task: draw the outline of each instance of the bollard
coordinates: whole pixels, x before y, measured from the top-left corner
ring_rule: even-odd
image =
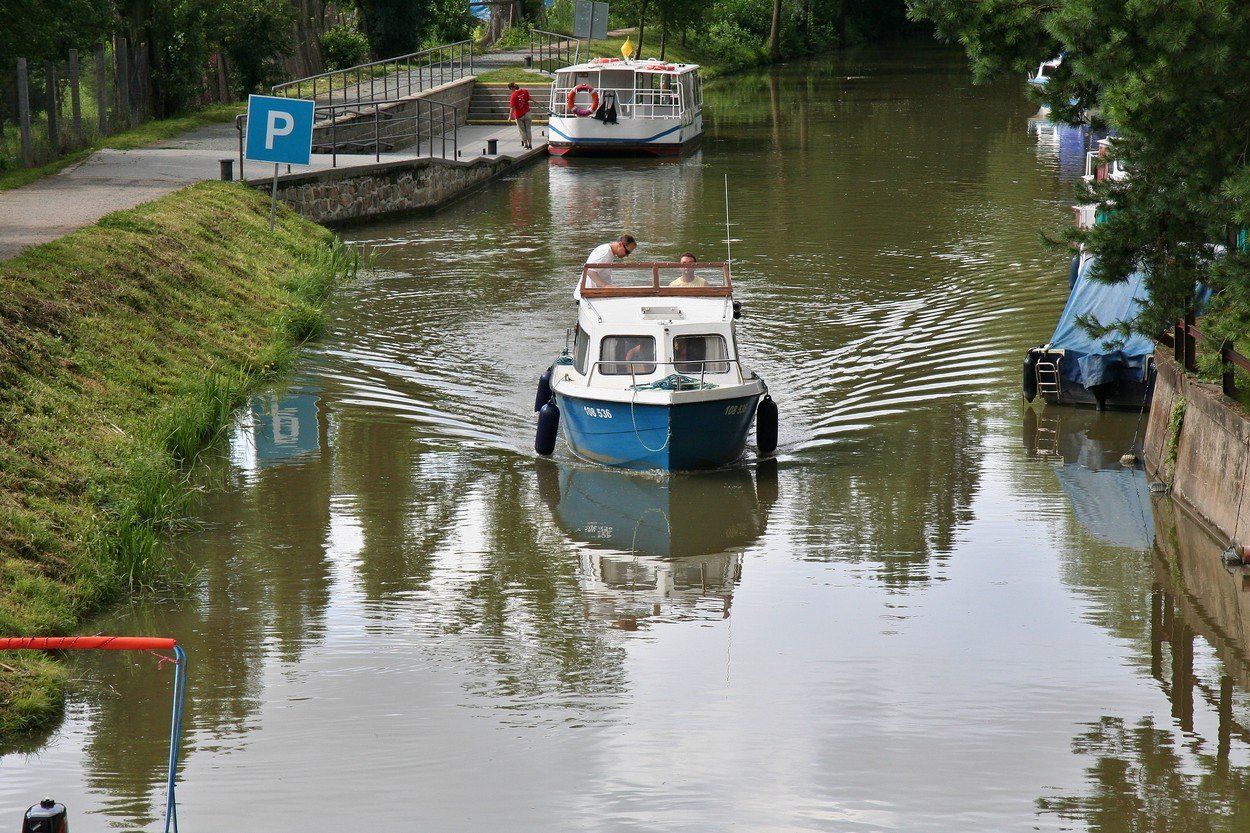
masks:
[[[525,66],[527,69],[532,68],[533,64],[533,56],[528,54],[525,58]]]
[[[487,146],[487,155],[497,155],[498,151],[498,139],[488,139]]]
[[[227,182],[233,181],[233,166],[234,160],[231,158],[223,158],[219,160],[220,168],[220,180]]]

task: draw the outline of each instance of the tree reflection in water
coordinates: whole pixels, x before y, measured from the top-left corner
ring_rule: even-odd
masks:
[[[1250,625],[1250,572],[1223,566],[1219,544],[1193,519],[1169,500],[1155,502],[1155,577],[1149,599],[1149,674],[1169,702],[1172,725],[1161,725],[1157,716],[1146,715],[1134,720],[1107,715],[1076,736],[1071,747],[1076,755],[1093,760],[1086,770],[1087,790],[1081,795],[1046,796],[1037,800],[1040,813],[1083,823],[1094,831],[1246,831],[1250,826]]]

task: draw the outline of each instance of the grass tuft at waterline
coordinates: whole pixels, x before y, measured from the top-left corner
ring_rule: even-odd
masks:
[[[184,466],[224,428],[250,391],[287,369],[299,345],[325,328],[321,305],[333,286],[355,274],[357,257],[328,231],[282,208],[274,232],[268,230],[268,199],[243,185],[205,182],[137,208],[106,216],[99,223],[0,263],[0,635],[57,635],[71,632],[85,616],[129,592],[168,583],[177,573],[159,538],[185,517],[190,490]],[[0,654],[0,748],[14,743],[14,733],[44,728],[59,714],[64,676],[42,657]]]

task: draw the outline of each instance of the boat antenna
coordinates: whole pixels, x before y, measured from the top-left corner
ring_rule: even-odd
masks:
[[[729,202],[728,177],[727,172],[724,176],[724,193],[725,211],[726,233],[727,260],[728,270],[732,278],[732,258],[731,235],[730,208]]]

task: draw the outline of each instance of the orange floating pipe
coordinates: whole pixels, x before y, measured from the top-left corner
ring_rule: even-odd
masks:
[[[116,650],[120,651],[139,650],[172,650],[177,644],[177,640],[170,638],[105,636],[74,636],[70,637],[16,637],[0,638],[0,650]]]

